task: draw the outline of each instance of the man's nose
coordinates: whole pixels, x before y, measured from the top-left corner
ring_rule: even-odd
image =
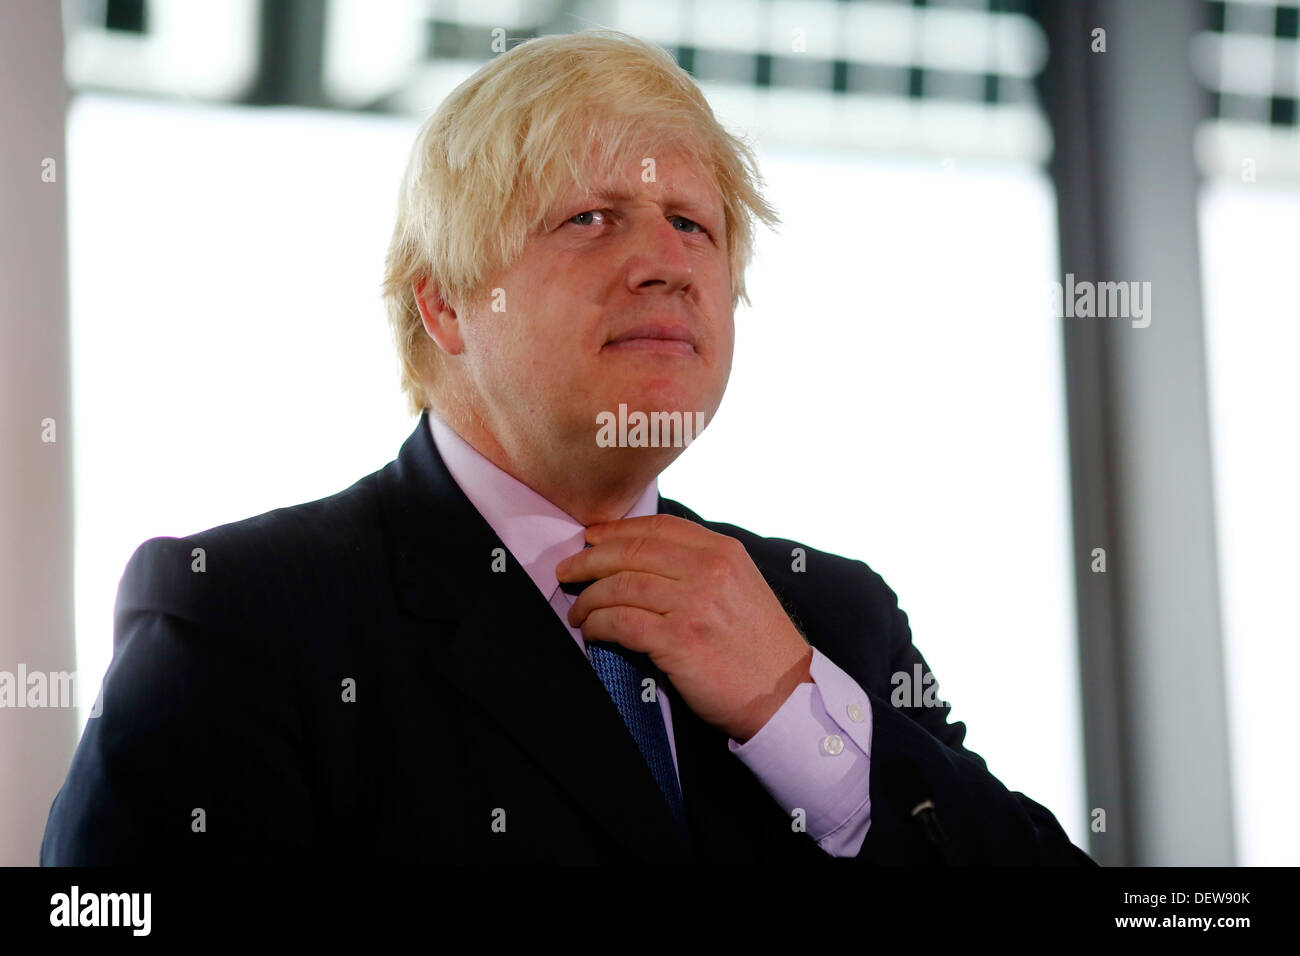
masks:
[[[628,285],[632,292],[660,292],[675,293],[689,286],[693,280],[693,266],[685,246],[684,233],[675,228],[671,218],[659,214],[644,216],[636,222],[631,241],[632,245],[628,267]]]

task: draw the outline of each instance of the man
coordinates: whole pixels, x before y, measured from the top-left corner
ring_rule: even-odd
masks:
[[[719,126],[692,80],[661,50],[617,33],[591,31],[528,41],[490,63],[458,88],[420,131],[403,186],[384,286],[411,407],[421,419],[394,462],[337,495],[185,537],[148,540],[129,561],[118,595],[115,647],[99,717],[91,719],[52,811],[41,853],[43,863],[388,861],[414,863],[820,862],[1089,864],[1046,809],[999,784],[940,707],[892,707],[891,675],[926,669],[893,593],[865,564],[710,521],[657,494],[656,476],[682,452],[690,424],[711,419],[726,388],[753,220],[776,221],[759,194],[752,153]],[[678,427],[648,436],[645,422]]]

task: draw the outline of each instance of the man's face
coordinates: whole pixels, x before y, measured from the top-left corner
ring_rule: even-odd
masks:
[[[626,411],[703,413],[706,423],[718,408],[729,376],[734,340],[731,286],[721,199],[706,171],[674,150],[653,156],[653,182],[643,158],[632,159],[624,169],[596,172],[586,193],[571,187],[546,213],[543,226],[527,239],[521,259],[488,281],[504,311],[492,311],[492,298],[472,305],[460,323],[465,349],[456,359],[485,425],[511,458],[543,452],[600,467],[599,458],[612,450],[596,447],[597,413]],[[654,449],[616,452],[655,456],[665,466],[680,453]],[[674,342],[660,336],[683,336]]]

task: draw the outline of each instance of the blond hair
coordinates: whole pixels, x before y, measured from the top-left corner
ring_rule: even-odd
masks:
[[[762,181],[751,147],[721,126],[692,78],[661,48],[617,31],[599,29],[529,39],[485,65],[455,89],[419,129],[400,189],[396,223],[386,260],[383,295],[401,366],[401,385],[413,414],[429,406],[440,350],[425,332],[411,284],[420,278],[434,283],[446,302],[463,303],[483,294],[483,282],[497,270],[511,267],[552,203],[574,183],[585,189],[583,167],[594,159],[596,169],[609,169],[649,144],[678,147],[709,172],[722,200],[733,303],[749,302],[743,278],[753,251],[755,217],[771,227],[780,220],[759,192]]]

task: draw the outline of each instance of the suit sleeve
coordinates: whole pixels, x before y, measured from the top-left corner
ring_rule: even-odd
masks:
[[[52,806],[41,849],[41,864],[87,866],[155,863],[303,863],[313,827],[313,811],[301,744],[303,730],[282,659],[252,634],[233,633],[216,626],[200,572],[190,569],[190,544],[178,539],[152,539],[135,551],[119,586],[113,658],[103,684],[101,714],[88,720],[64,784]],[[238,603],[239,595],[223,595],[225,601]]]
[[[870,573],[889,605],[888,673],[870,682],[858,674],[861,686],[880,689],[867,692],[872,712],[870,765],[871,823],[855,862],[879,865],[942,863],[943,857],[910,810],[928,798],[958,863],[968,865],[1096,865],[1085,852],[1073,845],[1051,812],[1022,793],[1009,791],[988,769],[983,758],[964,747],[965,724],[948,720],[950,709],[945,706],[895,706],[885,688],[894,674],[928,674],[929,667],[913,643],[906,615],[898,606],[896,596],[874,572]],[[937,697],[937,681],[927,684]]]

